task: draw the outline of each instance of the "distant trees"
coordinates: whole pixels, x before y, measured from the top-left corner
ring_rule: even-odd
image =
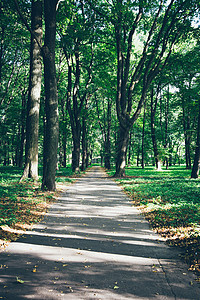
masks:
[[[26,106],[28,86],[28,64],[29,60],[27,44],[28,36],[26,31],[18,21],[17,17],[14,11],[13,2],[7,1],[1,1],[0,8],[0,86],[0,133],[1,137],[0,142],[0,162],[5,165],[12,164],[19,166],[22,166],[23,162],[23,151],[24,143]]]
[[[113,28],[115,35],[115,39],[117,54],[117,88],[116,105],[117,117],[119,122],[118,143],[118,147],[116,155],[116,172],[115,176],[120,177],[125,175],[126,156],[127,152],[129,133],[133,125],[136,121],[141,111],[148,90],[152,82],[158,73],[162,71],[170,56],[173,47],[178,38],[188,30],[189,19],[195,12],[197,3],[185,1],[180,2],[173,0],[169,2],[162,2],[154,4],[141,2],[135,3],[126,2],[122,0],[118,0],[112,4],[103,1],[103,9],[98,1],[96,2],[88,1],[93,9],[101,16],[109,21]],[[138,35],[142,31],[143,37],[142,50],[139,54],[134,49],[134,38],[137,31]],[[189,6],[193,3],[193,7]]]

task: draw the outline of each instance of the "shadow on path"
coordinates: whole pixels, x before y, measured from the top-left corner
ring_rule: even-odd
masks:
[[[7,249],[0,254],[0,299],[8,299],[12,300],[27,299],[114,299],[200,299],[200,290],[198,285],[194,280],[193,274],[189,273],[185,264],[181,262],[177,251],[166,246],[158,236],[151,231],[148,224],[138,212],[137,208],[131,206],[130,201],[117,184],[106,176],[100,168],[96,167],[92,169],[82,178],[72,185],[68,189],[52,207],[42,222],[15,242],[11,243]]]

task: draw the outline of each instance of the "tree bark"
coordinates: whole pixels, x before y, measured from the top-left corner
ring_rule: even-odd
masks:
[[[26,132],[25,164],[24,171],[21,180],[28,177],[34,180],[38,180],[38,143],[39,121],[40,97],[41,92],[42,62],[41,49],[32,34],[31,38],[30,61],[29,91],[28,98],[27,109]],[[32,2],[31,28],[40,43],[42,42],[42,1]]]
[[[200,165],[200,99],[199,102],[199,107],[198,120],[197,133],[197,137],[195,153],[194,159],[193,166],[191,174],[191,178],[196,178],[194,179],[198,178]]]
[[[146,106],[145,104],[147,103],[144,103],[144,107],[143,122],[142,137],[142,157],[141,164],[143,170],[144,168],[144,146],[145,132],[145,126],[146,112]]]
[[[151,96],[151,135],[153,147],[154,156],[156,167],[158,170],[160,167],[159,155],[158,150],[156,137],[155,124],[155,116],[157,104],[158,98],[156,94],[156,99],[154,104],[153,101],[153,89],[152,87]]]
[[[124,177],[125,175],[126,157],[127,150],[129,137],[129,130],[131,129],[127,128],[125,129],[120,126],[119,134],[118,139],[117,147],[116,164],[116,172],[114,176],[117,177]]]
[[[185,144],[185,149],[186,165],[186,169],[191,169],[191,163],[190,146],[191,138],[189,133],[190,131],[190,119],[189,112],[184,111],[186,110],[185,103],[184,99],[182,99],[183,117],[183,126],[184,130]]]
[[[132,133],[130,130],[129,137],[128,150],[128,154],[127,163],[129,167],[131,163],[132,148]]]
[[[76,121],[76,126],[74,127],[72,127],[72,136],[73,142],[72,159],[72,171],[76,173],[80,173],[80,152],[81,134],[81,126],[78,121],[77,123]]]
[[[76,68],[75,81],[73,91],[73,96],[72,93],[72,68],[69,64],[68,69],[68,82],[67,103],[67,108],[69,113],[72,132],[73,145],[72,156],[72,171],[78,173],[80,172],[79,164],[80,162],[80,142],[81,132],[80,113],[81,109],[79,108],[78,107],[77,95],[79,86],[80,75],[79,54],[77,50],[76,55]]]
[[[88,167],[90,163],[89,158],[90,160],[90,153],[88,149],[88,145],[87,146],[86,160],[86,169]]]
[[[62,144],[63,152],[63,159],[62,163],[63,167],[66,167],[67,153],[66,154],[67,149],[66,145],[67,143],[67,139],[66,130],[63,134],[63,138],[62,142],[63,146]]]
[[[110,100],[108,100],[107,117],[107,131],[105,137],[105,144],[104,142],[105,148],[105,168],[107,169],[111,169],[111,165],[110,161],[111,155],[111,147],[110,138],[111,122],[111,107],[112,105]]]
[[[85,116],[83,116],[82,123],[82,162],[81,169],[83,172],[86,168],[86,163],[87,149],[86,134],[86,123]]]
[[[169,114],[169,96],[170,98],[169,89],[169,85],[168,87],[167,98],[165,102],[165,131],[164,146],[166,153],[165,159],[166,169],[168,169],[169,165],[169,158],[168,147],[169,139],[168,134],[169,136],[168,131]]]
[[[45,102],[46,124],[45,136],[44,145],[44,157],[42,189],[46,189],[53,192],[56,188],[55,179],[56,170],[57,166],[57,154],[59,133],[58,112],[58,106],[57,85],[56,78],[55,55],[55,48],[56,26],[56,10],[57,0],[44,0],[45,26],[45,38],[43,50],[44,70],[45,92]]]
[[[19,165],[18,165],[21,169],[23,165],[24,143],[25,145],[25,118],[26,114],[25,110],[26,104],[26,95],[23,91],[22,96],[22,104],[21,119],[20,138],[19,161]]]

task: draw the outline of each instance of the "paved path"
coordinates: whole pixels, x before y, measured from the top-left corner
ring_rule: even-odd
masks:
[[[187,271],[187,266],[180,261],[178,254],[175,250],[168,247],[150,230],[148,224],[139,214],[137,208],[132,207],[130,201],[113,180],[107,178],[100,168],[93,168],[84,177],[79,179],[76,183],[69,186],[67,190],[58,201],[52,207],[43,222],[15,242],[11,243],[4,252],[0,254],[0,299],[18,300],[23,299],[70,299],[109,299],[191,299],[200,300],[200,289],[192,274]]]

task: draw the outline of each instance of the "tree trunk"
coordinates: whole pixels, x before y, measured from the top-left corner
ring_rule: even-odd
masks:
[[[59,133],[58,112],[58,106],[57,85],[56,78],[55,55],[55,48],[56,26],[56,10],[57,0],[44,0],[45,26],[45,38],[43,50],[44,70],[45,92],[45,102],[46,124],[45,136],[44,145],[44,157],[43,174],[42,189],[46,189],[52,191],[56,189],[55,181],[55,177],[57,165],[57,154]]]
[[[125,174],[126,156],[128,144],[129,136],[129,130],[131,129],[127,128],[125,129],[120,126],[118,141],[117,148],[116,165],[116,172],[114,176],[117,177],[124,177],[125,175]]]
[[[26,112],[25,114],[26,100],[26,96],[24,92],[22,94],[22,104],[21,119],[21,123],[20,138],[19,161],[18,167],[19,166],[21,169],[23,165],[24,144],[25,142],[25,118]]]
[[[130,132],[129,135],[128,152],[128,153],[127,157],[128,155],[127,160],[127,165],[130,166],[131,162],[131,156],[132,152],[131,154],[132,146],[132,132]]]
[[[79,122],[76,122],[77,127],[73,127],[73,124],[72,127],[72,136],[73,142],[72,159],[72,171],[76,173],[80,173],[80,147],[81,137],[80,139],[81,133],[81,128]]]
[[[90,153],[88,149],[88,145],[87,147],[86,160],[86,169],[89,165],[89,163]]]
[[[104,165],[106,169],[111,169],[110,158],[111,158],[110,149],[110,139],[106,140],[104,144],[105,154],[104,161]]]
[[[185,148],[186,164],[186,169],[191,169],[191,162],[190,147],[190,138],[188,134],[186,132],[185,141]]]
[[[199,109],[198,118],[197,135],[197,140],[196,144],[195,155],[194,159],[193,166],[191,174],[191,178],[198,178],[199,173],[200,161],[200,99],[199,102]]]
[[[27,109],[26,132],[26,142],[25,165],[23,174],[21,180],[28,177],[34,180],[38,180],[38,142],[39,120],[40,99],[41,89],[41,79],[42,75],[41,71],[42,67],[42,59],[40,47],[32,35],[31,39],[30,62],[29,92],[28,97]],[[32,30],[40,43],[42,40],[42,1],[32,1],[32,8],[31,23]]]
[[[144,108],[143,123],[142,138],[142,157],[141,164],[143,170],[144,168],[144,145],[145,131],[145,125],[146,111],[146,106],[145,104],[147,103],[144,103]]]
[[[168,145],[168,127],[169,111],[169,96],[170,98],[169,91],[169,87],[168,85],[168,90],[167,99],[165,105],[165,138],[164,147],[166,151],[167,152],[169,151],[167,151]],[[166,152],[165,161],[166,165],[166,169],[168,169],[169,164],[169,160],[168,153],[167,154]]]
[[[137,162],[136,163],[137,167],[139,167],[140,157],[140,143],[138,143],[137,156]]]
[[[108,104],[107,117],[107,131],[104,146],[105,144],[105,168],[107,169],[111,169],[110,159],[111,157],[111,149],[110,138],[111,122],[111,102],[112,101],[108,100]]]
[[[78,110],[78,103],[77,99],[78,95],[77,95],[80,77],[80,76],[79,54],[77,50],[76,55],[76,73],[75,77],[76,77],[72,96],[72,68],[69,64],[68,69],[68,82],[67,103],[67,107],[69,114],[71,124],[72,134],[73,143],[72,158],[72,171],[78,173],[80,173],[79,165],[80,161],[80,141],[81,134],[80,113],[80,107]],[[72,101],[73,105],[71,107],[71,103]]]
[[[153,107],[153,90],[152,88],[151,95],[151,135],[153,147],[154,157],[157,170],[158,169],[160,169],[160,165],[161,165],[159,160],[159,156],[157,144],[156,138],[155,123],[155,115],[157,103],[157,98],[155,103]]]
[[[1,36],[0,51],[0,90],[1,88],[2,79],[2,75],[3,59],[3,53],[5,33],[5,27],[1,25]],[[4,16],[3,15],[3,11],[0,3],[0,17]]]
[[[153,147],[154,156],[156,167],[158,170],[159,160],[157,145],[156,136],[155,129],[155,125],[152,121],[151,124],[151,135]]]
[[[170,138],[169,140],[169,167],[172,166],[173,156],[172,157],[173,151],[174,145],[173,147],[172,142]]]
[[[183,117],[183,125],[185,141],[185,151],[186,165],[186,169],[191,169],[191,164],[190,147],[190,141],[191,139],[189,134],[190,130],[190,121],[189,112],[184,111],[186,110],[184,99],[182,99]]]
[[[86,161],[87,151],[86,132],[86,123],[85,116],[83,116],[82,125],[82,162],[81,169],[83,172],[86,168]]]
[[[66,167],[67,153],[66,154],[67,146],[66,148],[67,143],[67,139],[66,130],[63,134],[63,141],[62,139],[63,146],[62,144],[63,150],[63,164],[62,162],[63,167]]]

